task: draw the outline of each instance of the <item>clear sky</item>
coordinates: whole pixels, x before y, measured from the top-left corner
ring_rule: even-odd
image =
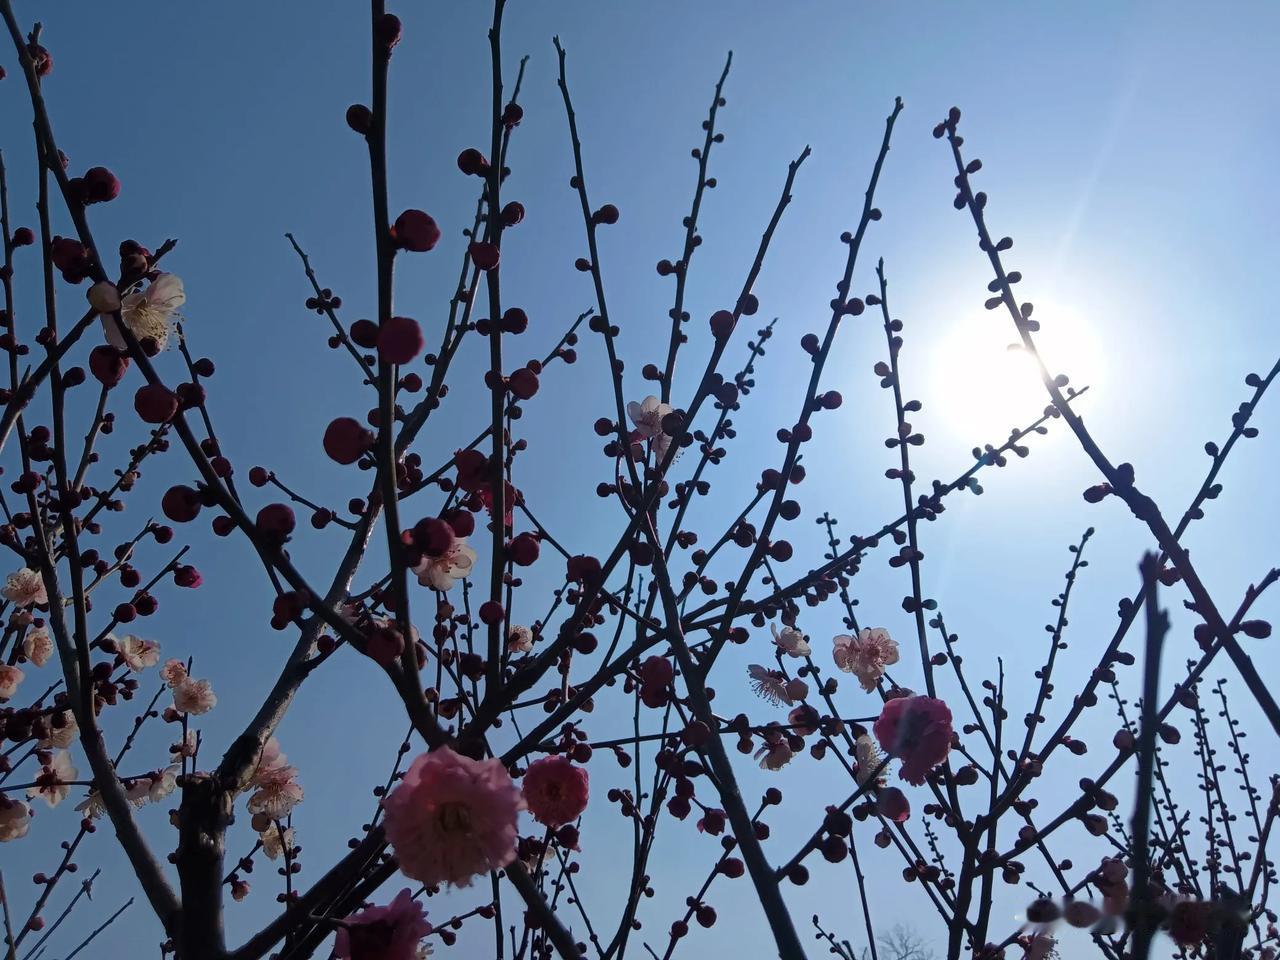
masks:
[[[1268,369],[1280,349],[1267,278],[1275,273],[1279,8],[1272,4],[1114,3],[609,3],[512,1],[505,26],[508,76],[523,53],[530,56],[506,194],[525,202],[529,218],[504,241],[503,288],[532,318],[512,357],[541,356],[594,295],[572,261],[585,252],[550,38],[565,42],[593,202],[616,202],[622,221],[603,236],[602,257],[613,321],[621,326],[629,399],[649,392],[638,370],[665,351],[671,288],[653,264],[678,255],[696,168],[689,157],[727,50],[735,55],[713,168],[689,298],[695,334],[683,369],[705,354],[704,317],[732,304],[792,157],[812,146],[758,287],[761,320],[779,317],[776,335],[698,524],[717,533],[782,451],[772,434],[795,420],[809,364],[797,340],[822,326],[878,143],[895,95],[906,101],[877,199],[886,216],[869,233],[854,292],[872,290],[875,257],[885,257],[895,315],[905,321],[904,389],[924,402],[916,475],[947,480],[970,466],[969,449],[1035,417],[1043,398],[989,389],[1010,331],[1007,316],[982,311],[989,276],[968,217],[954,212],[951,157],[929,132],[953,103],[963,108],[968,155],[982,157],[992,230],[1017,240],[1006,262],[1025,275],[1019,294],[1037,303],[1050,364],[1093,388],[1081,409],[1114,460],[1129,460],[1168,513],[1180,514],[1207,467],[1202,442],[1225,437],[1248,371]],[[325,349],[326,322],[302,307],[310,291],[283,233],[293,231],[351,320],[375,310],[367,156],[342,119],[348,103],[368,100],[366,10],[354,1],[104,5],[19,3],[20,16],[42,16],[56,68],[45,85],[58,139],[76,169],[104,163],[121,177],[122,198],[91,211],[99,242],[181,240],[165,266],[185,278],[191,349],[217,362],[210,407],[240,473],[261,462],[308,496],[340,506],[366,482],[325,459],[318,440],[327,421],[369,405],[345,358]],[[1118,598],[1133,593],[1146,537],[1120,504],[1086,505],[1079,494],[1097,478],[1072,440],[1059,428],[923,530],[925,594],[937,598],[976,673],[1003,657],[1017,719],[1028,705],[1072,544],[1089,524],[1099,528],[1073,608],[1059,690],[1068,691],[1110,637]],[[396,303],[434,335],[444,319],[475,189],[453,165],[458,151],[488,138],[487,4],[392,3],[406,27],[392,64],[391,209],[425,208],[446,231],[440,249],[401,264]],[[405,724],[372,665],[345,654],[310,680],[279,736],[309,791],[295,817],[308,879],[344,850],[353,810],[372,810],[371,786],[384,779]],[[209,751],[220,751],[271,682],[291,640],[268,629],[270,590],[246,544],[212,538],[202,520],[182,531],[207,582],[199,591],[168,592],[141,631],[212,679],[220,701],[204,728]],[[793,575],[819,562],[822,547],[812,518],[829,509],[846,535],[873,530],[900,511],[900,490],[884,478],[893,404],[870,370],[886,351],[876,317],[843,328],[826,379],[847,398],[809,446]],[[557,367],[519,425],[531,443],[517,479],[541,521],[577,551],[601,550],[619,521],[593,494],[608,468],[589,425],[612,406],[599,342],[585,336],[576,368]],[[1263,404],[1261,440],[1244,444],[1225,472],[1226,491],[1186,540],[1208,585],[1227,608],[1274,562],[1276,408]],[[629,776],[602,754],[590,766],[598,805],[584,823],[584,875],[609,929],[630,841],[602,794]],[[666,824],[644,934],[656,948],[719,848],[688,822]],[[774,783],[793,795],[766,850],[782,861],[847,785],[837,766],[799,758],[780,776],[742,770],[748,795]],[[17,223],[34,221],[28,99],[6,44],[0,127]],[[454,395],[419,447],[432,466],[484,425],[478,382],[483,346],[465,346]],[[813,883],[791,893],[802,927],[813,912],[855,943],[861,928],[849,866],[815,865]],[[899,880],[900,863],[862,840],[880,923],[915,922],[930,939],[942,936],[925,900]],[[717,884],[709,900],[731,921],[687,941],[763,956],[766,931],[745,881]],[[75,823],[69,806],[40,814],[28,841],[3,847],[3,867],[18,904],[29,902],[28,874],[55,866],[55,841]],[[853,585],[863,619],[907,639],[906,577],[875,555]],[[1103,705],[1083,725],[1091,754],[1062,762],[1042,793],[1053,812],[1077,779],[1105,766],[1115,715]],[[83,848],[83,871],[102,866],[105,880],[80,926],[136,893],[105,828]],[[160,931],[141,901],[101,939],[95,957],[152,949]],[[770,720],[737,671],[769,655],[764,631],[725,665],[720,701]],[[259,869],[251,902],[228,909],[233,944],[270,915],[276,878]],[[293,552],[309,576],[327,575],[342,534],[303,531]],[[825,663],[840,614],[832,603],[800,621]],[[144,477],[151,500],[192,474],[177,451]],[[37,258],[20,257],[20,312],[34,324]],[[1194,649],[1186,618],[1175,616],[1169,670]],[[590,728],[602,736],[628,732],[628,715],[598,709]],[[162,762],[167,731],[146,734],[137,760],[145,769]],[[162,850],[171,835],[159,808],[141,813]],[[127,410],[113,445],[117,455],[141,435]],[[117,520],[121,535],[146,519],[139,502]],[[870,701],[845,684],[850,714],[873,712]],[[1084,836],[1067,828],[1053,848],[1065,856]],[[530,579],[550,585],[561,569],[550,559]],[[81,309],[82,291],[62,288],[67,314]],[[544,594],[526,599],[518,616],[540,616]],[[488,929],[461,955],[488,956]],[[1009,925],[1030,893],[1007,894]],[[1257,644],[1264,676],[1279,661]],[[232,854],[250,844],[242,824]]]

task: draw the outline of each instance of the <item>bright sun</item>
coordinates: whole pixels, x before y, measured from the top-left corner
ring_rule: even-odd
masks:
[[[1022,349],[1008,349],[1019,340],[1005,311],[979,311],[943,323],[943,335],[933,344],[929,392],[923,397],[925,420],[943,424],[949,432],[972,444],[1001,442],[1014,426],[1026,426],[1041,413],[1049,402],[1034,359]],[[1086,320],[1068,308],[1055,304],[1037,302],[1034,316],[1044,327],[1034,338],[1051,373],[1068,375],[1073,388],[1096,387],[1104,375],[1104,356],[1097,337]]]

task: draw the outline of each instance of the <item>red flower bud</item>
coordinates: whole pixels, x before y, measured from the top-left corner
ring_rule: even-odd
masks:
[[[407,209],[398,216],[392,228],[393,239],[400,248],[414,252],[426,252],[434,248],[441,236],[440,229],[432,217],[418,209]]]
[[[460,153],[457,159],[457,164],[461,172],[467,175],[481,175],[489,169],[489,162],[480,151],[474,148],[467,148]]]
[[[728,338],[732,332],[735,322],[732,312],[721,310],[714,313],[710,319],[710,326],[713,336],[718,340],[723,340]]]
[[[178,399],[176,395],[161,384],[146,384],[136,392],[134,402],[135,410],[145,423],[160,424],[170,421],[178,411]]]
[[[417,357],[425,347],[425,340],[420,326],[416,320],[406,317],[392,317],[380,328],[377,344],[378,354],[384,361],[395,364],[407,364]]]
[[[502,123],[508,130],[520,124],[523,118],[524,114],[523,108],[518,104],[514,102],[509,102],[504,109],[500,119]]]
[[[525,209],[522,204],[516,201],[511,201],[504,206],[501,211],[501,218],[505,226],[515,226],[523,221],[525,214]]]
[[[117,177],[107,168],[99,166],[91,168],[85,173],[84,178],[86,193],[86,203],[107,202],[116,198],[120,192],[120,183]]]
[[[412,529],[412,537],[414,545],[429,557],[440,557],[446,554],[454,544],[456,537],[454,530],[445,520],[429,517],[418,522]]]
[[[538,376],[527,368],[521,368],[513,372],[509,379],[508,386],[512,394],[521,400],[528,400],[537,393],[539,386]]]
[[[491,600],[483,602],[479,609],[479,617],[481,621],[487,625],[491,625],[501,623],[505,614],[502,604],[496,601]]]
[[[19,227],[12,233],[12,243],[14,247],[30,245],[34,242],[34,235],[32,230],[27,227]]]
[[[294,511],[287,504],[273,503],[262,508],[257,515],[255,523],[258,531],[271,540],[278,542],[283,542],[295,528],[296,522]]]
[[[540,543],[534,534],[525,532],[515,537],[511,543],[510,554],[513,562],[520,566],[529,566],[536,562],[540,554]]]
[[[202,505],[198,492],[189,486],[181,485],[174,485],[163,495],[161,505],[162,511],[167,518],[178,523],[185,523],[194,520],[199,513]]]
[[[89,366],[92,373],[105,387],[110,388],[118,384],[122,379],[129,365],[129,358],[119,353],[114,347],[107,345],[101,345],[92,350],[89,357]]]
[[[371,110],[363,104],[353,104],[346,110],[346,121],[349,127],[355,132],[362,135],[368,135],[372,128],[373,122],[373,116]]]
[[[377,41],[389,51],[400,42],[402,34],[402,25],[400,19],[395,14],[385,13],[375,23],[374,31]]]
[[[500,257],[499,248],[493,244],[481,241],[476,241],[469,244],[468,252],[473,262],[479,269],[487,271],[497,267]]]

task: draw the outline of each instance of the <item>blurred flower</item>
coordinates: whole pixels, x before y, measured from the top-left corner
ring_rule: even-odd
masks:
[[[401,891],[389,905],[369,907],[343,919],[338,929],[334,945],[334,955],[341,960],[417,960],[420,941],[432,930],[421,904],[414,899],[408,888]]]
[[[943,701],[925,696],[894,698],[886,702],[874,726],[875,734],[885,752],[903,761],[900,774],[907,782],[917,785],[922,784],[929,771],[944,761],[951,747],[952,732],[952,718],[950,710]]]
[[[62,726],[53,725],[49,736],[41,740],[39,744],[43,749],[56,748],[64,749],[68,748],[78,739],[79,729],[74,713],[70,710],[64,710],[50,719],[58,719],[62,722]]]
[[[0,842],[6,842],[22,838],[27,834],[31,819],[31,809],[25,802],[0,794]]]
[[[508,632],[507,651],[512,654],[529,652],[533,646],[533,636],[531,631],[527,626],[513,625]]]
[[[428,885],[449,884],[468,886],[475,875],[501,868],[515,858],[518,814],[526,803],[499,759],[473,760],[444,746],[416,758],[399,783],[383,801],[386,835],[405,875]]]
[[[586,770],[573,764],[564,756],[547,756],[531,763],[523,779],[523,794],[529,810],[537,821],[547,826],[556,827],[569,823],[578,818],[586,808],[589,796],[589,778]]]

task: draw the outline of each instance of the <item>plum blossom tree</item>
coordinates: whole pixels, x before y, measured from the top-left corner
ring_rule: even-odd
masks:
[[[754,290],[809,153],[795,156],[741,283],[704,322],[686,308],[694,268],[729,62],[712,92],[680,257],[656,265],[673,287],[669,329],[637,383],[621,354],[598,237],[621,220],[617,205],[593,203],[563,45],[554,43],[584,245],[573,266],[589,278],[594,299],[539,359],[515,360],[534,322],[502,283],[506,232],[539,229],[506,187],[525,114],[501,39],[506,0],[495,0],[490,39],[488,141],[458,153],[458,174],[477,196],[444,312],[430,322],[401,314],[395,279],[454,241],[427,211],[389,207],[388,94],[396,59],[413,53],[385,0],[372,0],[365,23],[373,64],[367,102],[349,107],[344,122],[368,148],[376,277],[372,318],[351,321],[292,236],[311,294],[305,305],[332,325],[328,340],[375,402],[332,418],[313,441],[362,493],[341,508],[317,503],[292,487],[286,465],[241,467],[214,422],[225,373],[201,356],[180,312],[188,301],[173,240],[106,238],[92,207],[136,199],[105,166],[74,167],[58,147],[51,104],[58,75],[41,31],[0,3],[35,125],[37,227],[14,223],[3,166],[3,348],[8,358],[0,441],[6,459],[0,543],[13,557],[4,585],[0,650],[0,844],[38,843],[42,808],[74,803],[79,825],[30,902],[0,880],[7,957],[34,957],[73,913],[87,885],[54,917],[83,839],[107,823],[165,937],[161,952],[184,960],[411,959],[456,943],[461,927],[492,924],[498,957],[674,955],[695,925],[716,932],[713,890],[748,883],[780,956],[924,960],[930,943],[877,921],[861,859],[871,845],[900,855],[903,876],[936,912],[947,958],[1048,958],[1065,935],[1106,958],[1145,960],[1157,935],[1170,937],[1182,957],[1274,959],[1280,940],[1268,895],[1277,875],[1267,847],[1280,804],[1276,775],[1249,765],[1241,722],[1214,667],[1230,666],[1277,734],[1280,707],[1247,652],[1271,627],[1250,611],[1280,575],[1272,569],[1235,599],[1212,595],[1180,539],[1222,489],[1218,477],[1279,370],[1254,375],[1194,499],[1173,525],[1127,464],[1104,452],[1076,409],[1081,394],[1038,353],[1033,307],[1013,294],[1023,276],[1004,265],[1013,240],[993,235],[954,108],[933,131],[955,164],[955,208],[970,217],[991,272],[989,309],[1003,311],[1043,377],[1047,407],[943,481],[920,483],[910,453],[924,442],[899,364],[905,325],[891,312],[884,260],[864,296],[865,247],[883,216],[876,195],[904,103],[890,105],[824,326],[798,339],[811,367],[751,496],[725,529],[694,525],[775,333]],[[921,530],[1052,426],[1070,431],[1101,476],[1084,499],[1119,498],[1155,541],[1083,686],[1050,717],[1068,610],[1093,530],[1075,543],[1043,664],[1026,685],[974,674],[925,585]],[[299,861],[309,774],[290,763],[275,733],[308,677],[355,663],[401,706],[409,733],[383,736],[396,761],[346,855],[312,874]],[[265,698],[222,743],[205,720],[220,707],[201,652],[145,636],[162,589],[204,586],[179,533],[201,519],[237,554],[259,565],[275,596],[268,625],[292,641]],[[843,400],[828,362],[840,331],[855,322],[883,326],[885,352],[873,372],[892,400],[889,479],[901,490],[902,512],[843,540],[825,511],[826,556],[799,558],[785,528],[802,516],[803,452]],[[612,399],[594,426],[603,454],[596,493],[616,511],[609,549],[585,554],[539,521],[515,470],[534,458],[519,423],[547,379],[578,363],[588,339]],[[766,817],[786,803],[787,769],[803,753],[835,769],[842,785],[796,847],[782,848]],[[680,916],[654,919],[649,906],[656,835],[673,830],[707,854]],[[852,591],[859,568],[879,552],[907,577],[911,637],[863,621]],[[1076,724],[1105,695],[1119,722],[1096,773],[1067,796],[1040,788],[1050,759],[1089,751]],[[843,863],[856,934],[803,930],[797,888]],[[633,856],[582,894],[587,809],[608,811]],[[1161,654],[1169,624],[1158,590],[1185,589],[1198,651],[1171,683]],[[471,443],[449,451],[426,441],[447,395],[465,392],[484,416]],[[249,897],[275,895],[274,917],[240,944],[228,945],[224,913]],[[102,519],[150,496],[157,516],[116,544]],[[325,580],[302,573],[303,518],[337,558]],[[1170,783],[1170,765],[1190,762],[1205,798],[1198,826]],[[189,481],[151,491],[144,476],[157,458],[182,461]],[[1136,707],[1120,685],[1120,672],[1140,660],[1125,643],[1141,624],[1142,692]],[[1013,924],[992,913],[997,881],[1021,891],[1026,915]],[[154,805],[168,806],[174,834],[161,852],[140,826]],[[757,715],[719,710],[716,684],[759,694]],[[1139,781],[1131,817],[1108,786],[1133,760]],[[488,355],[482,380],[461,378],[455,361],[465,344]],[[39,273],[43,303],[18,303],[16,270]],[[122,451],[110,443],[119,421],[144,424],[145,440]],[[804,632],[818,607],[837,609],[844,633]],[[141,731],[168,729],[168,753],[143,756]],[[751,797],[743,772],[756,764],[779,783]],[[629,736],[600,736],[597,716],[631,717]],[[262,859],[278,865],[279,889],[248,877]],[[534,600],[533,567],[555,570],[549,595]],[[732,645],[765,662],[730,670]],[[693,368],[690,391],[676,375],[679,360]],[[894,677],[910,665],[922,690]]]

